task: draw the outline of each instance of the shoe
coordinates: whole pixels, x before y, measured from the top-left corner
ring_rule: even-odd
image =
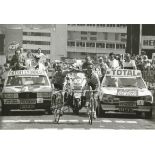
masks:
[[[96,119],[97,117],[96,116],[96,112],[93,112],[93,118]]]

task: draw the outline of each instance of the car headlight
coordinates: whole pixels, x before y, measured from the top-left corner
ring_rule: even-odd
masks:
[[[149,96],[144,96],[144,101],[147,102],[152,102],[153,100],[152,96],[148,95]]]
[[[112,95],[107,94],[103,94],[102,99],[102,101],[109,102],[113,102],[114,96]]]
[[[18,93],[4,93],[3,96],[5,98],[18,98]]]
[[[37,98],[50,98],[51,97],[51,93],[49,92],[40,92],[38,93],[37,94]]]

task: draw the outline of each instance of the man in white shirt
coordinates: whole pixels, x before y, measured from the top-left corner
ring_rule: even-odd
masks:
[[[110,53],[109,56],[109,67],[112,69],[119,69],[120,68],[118,60],[115,59],[115,57],[114,53]]]
[[[31,56],[32,54],[29,50],[27,53],[27,57],[25,61],[25,66],[26,64],[27,69],[32,69],[32,60]]]
[[[35,58],[36,60],[36,64],[35,69],[46,71],[46,68],[44,64],[39,61],[40,59],[41,58],[36,56]]]
[[[40,58],[40,60],[38,60],[42,63],[45,63],[46,61],[46,56],[42,53],[40,47],[37,51],[37,52],[36,56]]]
[[[126,69],[137,69],[136,65],[134,60],[131,60],[131,57],[129,53],[126,53],[124,62],[123,63],[123,68]]]

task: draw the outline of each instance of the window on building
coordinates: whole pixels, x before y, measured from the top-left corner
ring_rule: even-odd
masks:
[[[76,26],[76,24],[66,24],[69,26]]]
[[[81,52],[81,55],[85,56],[87,53],[85,52]]]
[[[35,41],[23,40],[23,44],[28,44],[41,45],[50,45],[50,42],[44,41]]]
[[[124,24],[116,24],[117,27],[126,27],[128,25]]]
[[[116,24],[116,27],[120,27],[121,24]]]
[[[96,48],[105,48],[105,43],[96,43]]]
[[[85,31],[81,31],[81,35],[87,35],[87,32]]]
[[[76,42],[76,46],[79,47],[85,47],[85,42]]]
[[[119,39],[119,33],[115,33],[115,40],[118,41]]]
[[[126,37],[128,35],[125,33],[121,33],[121,37]]]
[[[106,48],[113,49],[115,49],[115,44],[113,43],[107,43],[106,46]]]
[[[73,41],[68,41],[67,44],[68,46],[73,47],[75,46],[75,42]]]
[[[81,40],[87,40],[87,37],[81,37]]]
[[[87,42],[86,45],[86,47],[95,47],[95,43],[93,42]]]
[[[149,40],[143,40],[143,44],[144,46],[148,46],[149,44]]]
[[[31,36],[31,32],[23,32],[23,35],[30,36]]]
[[[39,32],[23,32],[23,35],[30,36],[43,36],[50,37],[51,35],[51,33]]]
[[[95,26],[100,27],[105,27],[107,25],[105,24],[98,24]]]
[[[41,50],[42,53],[46,55],[46,54],[50,54],[50,50]],[[33,53],[37,53],[39,51],[36,49],[27,49],[27,51],[31,51]]]
[[[107,24],[107,27],[115,27],[115,24]]]
[[[5,35],[4,34],[0,34],[0,55],[3,54],[4,54],[4,45]]]
[[[126,24],[120,24],[120,27],[126,27]]]
[[[90,37],[90,40],[97,40],[97,37]]]
[[[116,49],[125,49],[125,44],[116,44]]]
[[[90,35],[97,35],[97,32],[90,32]]]
[[[104,34],[104,39],[107,40],[108,40],[108,33],[106,31]]]
[[[85,26],[85,24],[77,24],[77,26]]]

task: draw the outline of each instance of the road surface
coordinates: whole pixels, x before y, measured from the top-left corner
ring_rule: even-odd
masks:
[[[17,111],[9,112],[11,113],[7,116],[0,116],[0,129],[5,130],[20,129],[24,130],[31,129],[67,129],[117,129],[155,129],[155,110],[153,110],[153,115],[152,119],[147,119],[139,118],[134,114],[121,114],[107,113],[105,117],[99,118],[98,118],[92,122],[94,123],[91,125],[88,124],[88,117],[85,109],[81,110],[79,115],[74,115],[71,111],[67,111],[60,119],[60,120],[59,124],[55,124],[53,115],[47,115],[42,111]]]

